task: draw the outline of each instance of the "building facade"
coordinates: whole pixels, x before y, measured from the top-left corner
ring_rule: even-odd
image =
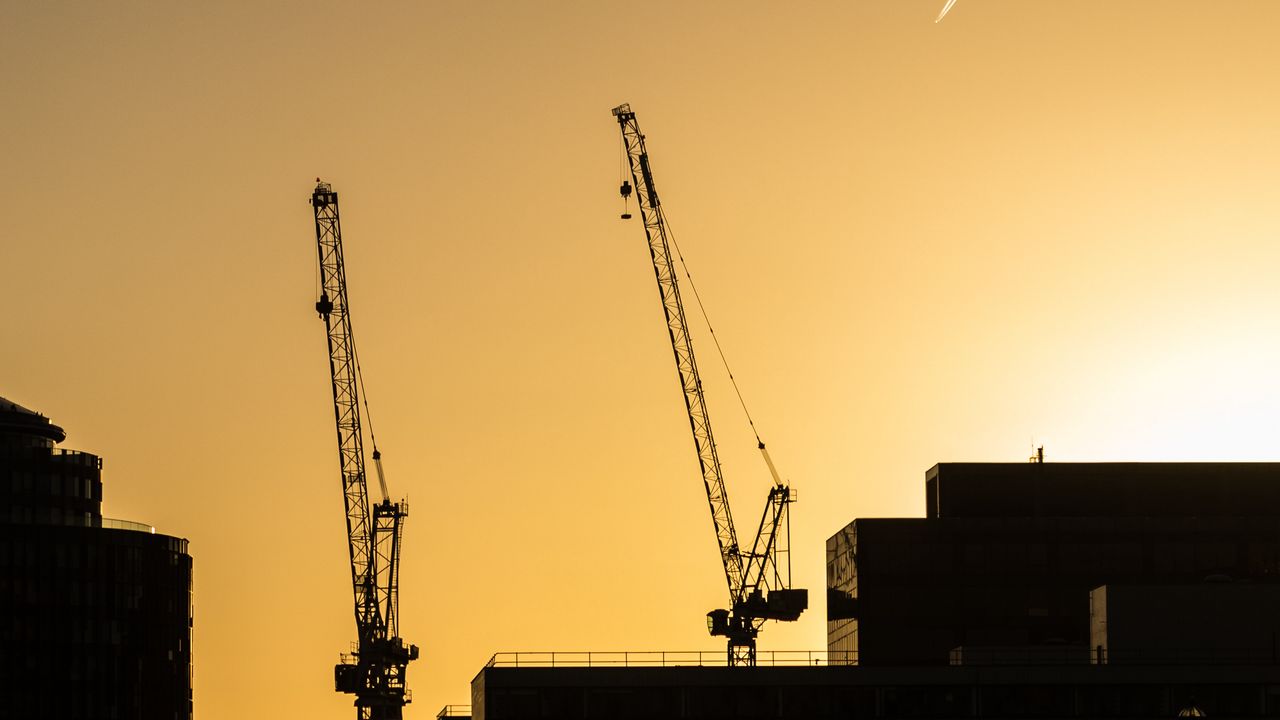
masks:
[[[1112,463],[1080,464],[1020,463],[1016,464],[940,464],[926,474],[927,517],[916,519],[857,519],[828,540],[828,648],[861,665],[922,665],[1008,659],[1074,662],[1097,654],[1091,638],[1091,593],[1102,586],[1180,586],[1213,583],[1273,584],[1280,581],[1280,463]]]
[[[509,665],[500,654],[473,679],[471,715],[476,720],[823,720],[934,718],[980,718],[1014,720],[1061,718],[1130,720],[1202,715],[1214,718],[1280,717],[1280,664],[1174,665],[1023,664],[971,666],[641,667],[533,667]]]
[[[66,438],[63,430],[39,414],[0,398],[0,667],[0,717],[133,720],[184,720],[192,717],[191,671],[192,563],[185,539],[158,534],[149,525],[102,518],[102,460],[95,455],[56,447]]]
[[[827,541],[828,650],[814,653],[761,653],[761,667],[727,667],[715,653],[499,653],[472,680],[471,714],[476,720],[806,718],[1057,718],[1280,717],[1280,515],[1280,464],[1073,464],[939,464],[926,475],[927,511],[922,519],[856,519]]]

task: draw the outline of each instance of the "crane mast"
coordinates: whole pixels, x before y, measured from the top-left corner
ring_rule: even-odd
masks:
[[[354,694],[358,720],[399,720],[410,696],[404,682],[407,664],[418,657],[418,647],[405,644],[398,634],[398,609],[400,546],[407,504],[389,501],[380,455],[374,441],[372,454],[380,484],[381,500],[371,506],[368,491],[360,407],[361,378],[349,311],[337,195],[327,183],[318,182],[312,195],[322,292],[315,308],[325,323],[347,533],[357,639],[352,653],[343,655],[335,670],[336,691]]]
[[[632,180],[620,189],[626,199],[634,188],[649,248],[711,514],[730,597],[731,609],[708,612],[708,628],[712,635],[727,637],[729,665],[754,665],[756,660],[756,637],[765,620],[796,620],[807,606],[807,590],[787,588],[790,582],[789,563],[780,566],[777,555],[785,553],[789,559],[789,505],[795,498],[790,488],[779,478],[763,442],[758,443],[774,481],[751,549],[741,549],[735,528],[681,296],[664,213],[656,189],[643,134],[631,108],[625,103],[612,111],[620,127]]]

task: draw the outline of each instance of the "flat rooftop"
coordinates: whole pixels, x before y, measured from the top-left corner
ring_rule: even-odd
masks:
[[[1280,517],[1280,463],[1045,463],[939,463],[926,472],[927,518],[1066,517]]]

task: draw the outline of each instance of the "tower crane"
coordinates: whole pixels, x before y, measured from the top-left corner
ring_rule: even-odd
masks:
[[[781,480],[763,442],[757,437],[758,447],[774,480],[753,542],[745,548],[739,544],[684,310],[665,217],[656,191],[644,136],[628,103],[612,109],[620,128],[631,177],[620,186],[624,200],[632,194],[633,185],[650,252],[690,424],[729,591],[730,608],[710,611],[707,616],[710,635],[726,637],[729,665],[756,665],[756,637],[766,620],[796,621],[808,604],[807,590],[790,588],[789,552],[779,547],[781,543],[789,549],[789,526],[788,505],[796,499],[790,487]],[[781,564],[777,556],[786,551],[787,563]]]
[[[314,307],[325,322],[345,513],[357,636],[352,653],[342,655],[335,669],[336,691],[354,695],[358,720],[401,720],[403,707],[412,699],[405,683],[407,663],[418,658],[418,647],[404,642],[398,635],[398,612],[400,548],[407,503],[390,501],[379,451],[370,421],[369,432],[382,499],[371,507],[368,493],[360,405],[363,384],[349,313],[337,194],[329,184],[318,181],[312,195],[322,292]]]

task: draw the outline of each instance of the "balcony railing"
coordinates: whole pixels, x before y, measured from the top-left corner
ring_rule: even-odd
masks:
[[[66,462],[94,467],[98,469],[102,469],[102,460],[97,456],[90,453],[75,450],[59,448],[53,448],[50,452],[50,458],[57,462]]]
[[[102,517],[101,528],[134,531],[155,534],[155,528],[147,524],[133,521]]]

